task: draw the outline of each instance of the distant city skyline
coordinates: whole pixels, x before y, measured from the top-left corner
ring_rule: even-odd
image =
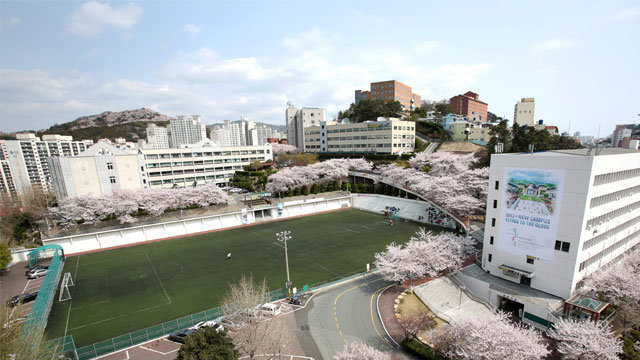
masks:
[[[566,132],[605,136],[611,134],[616,124],[640,122],[637,98],[639,46],[634,46],[631,35],[640,33],[640,4],[634,1],[586,2],[537,2],[515,3],[507,1],[478,2],[469,0],[454,4],[416,2],[400,7],[384,1],[303,3],[290,1],[267,2],[161,2],[0,1],[0,131],[39,130],[87,115],[145,107],[173,117],[183,114],[201,114],[204,125],[242,117],[258,122],[283,126],[287,100],[297,107],[317,107],[326,109],[328,120],[351,104],[355,89],[367,89],[371,82],[397,80],[410,86],[425,100],[441,100],[470,91],[481,94],[491,113],[512,119],[514,106],[521,98],[535,97],[535,121],[542,119]],[[401,21],[399,26],[384,25]]]

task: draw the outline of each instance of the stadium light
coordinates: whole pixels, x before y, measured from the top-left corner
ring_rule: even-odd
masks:
[[[289,267],[288,262],[287,241],[291,239],[290,235],[291,231],[283,231],[276,234],[278,241],[283,242],[284,242],[285,256],[286,267],[287,279],[287,284],[289,287],[291,283],[290,280]]]

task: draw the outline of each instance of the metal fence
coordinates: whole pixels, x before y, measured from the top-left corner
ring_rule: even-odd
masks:
[[[62,358],[67,359],[77,359],[76,349],[74,341],[72,335],[67,335],[67,336],[52,340],[44,343],[44,348],[56,355],[62,355],[62,357],[58,356],[58,359]]]
[[[63,267],[64,262],[63,261],[64,257],[61,246],[54,248],[52,259],[47,272],[42,282],[35,301],[30,311],[27,319],[25,323],[25,327],[37,327],[44,328],[46,325],[48,317],[56,292],[58,283]],[[37,249],[32,252],[37,252],[40,250]]]
[[[166,322],[140,330],[135,331],[103,341],[79,348],[76,351],[79,360],[83,360],[90,359],[133,346],[167,335],[175,331],[193,326],[199,322],[213,320],[223,315],[221,307],[215,308]],[[282,299],[287,296],[287,289],[280,289],[269,292],[269,297],[271,301]]]

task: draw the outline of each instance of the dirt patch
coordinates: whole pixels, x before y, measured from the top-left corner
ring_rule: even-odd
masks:
[[[423,302],[415,295],[410,293],[405,295],[400,301],[397,308],[398,312],[402,318],[407,317],[412,317],[422,315],[429,315],[434,318],[436,323],[435,327],[437,327],[444,323],[441,319],[437,318]]]

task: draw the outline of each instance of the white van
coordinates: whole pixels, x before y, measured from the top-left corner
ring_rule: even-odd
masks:
[[[262,315],[271,316],[276,316],[280,314],[281,312],[281,308],[278,304],[270,303],[265,303],[265,304],[261,306],[259,310]]]

